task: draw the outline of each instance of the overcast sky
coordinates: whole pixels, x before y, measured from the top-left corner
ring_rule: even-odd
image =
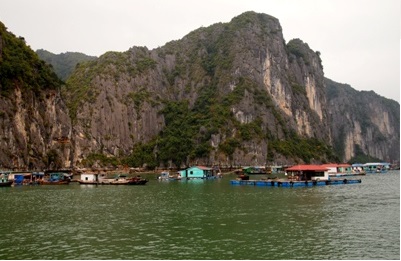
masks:
[[[162,46],[167,42],[180,39],[190,32],[202,26],[206,27],[217,22],[226,22],[246,11],[252,11],[269,14],[279,19],[286,42],[294,38],[299,38],[305,42],[315,51],[320,51],[323,62],[325,76],[337,82],[350,84],[356,90],[372,90],[380,95],[400,102],[400,87],[401,1],[397,0],[204,0],[200,1],[182,0],[29,0],[0,0],[0,21],[17,36],[22,36],[33,50],[44,49],[57,54],[63,52],[72,51],[98,56],[108,51],[125,51],[134,46],[145,46],[151,49]]]

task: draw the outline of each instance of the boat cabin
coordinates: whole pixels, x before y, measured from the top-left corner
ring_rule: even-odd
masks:
[[[330,180],[328,170],[329,172],[329,169],[323,166],[319,165],[296,165],[286,169],[287,177],[288,179],[298,181],[320,180]]]
[[[366,173],[386,173],[390,168],[390,163],[380,162],[382,163],[367,163],[363,165],[363,169],[364,169]]]
[[[213,168],[210,168],[202,166],[194,166],[187,169],[179,171],[179,173],[182,178],[193,179],[206,179],[215,178],[218,176],[214,173]]]

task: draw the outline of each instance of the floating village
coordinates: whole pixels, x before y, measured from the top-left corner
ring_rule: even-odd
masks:
[[[155,181],[182,181],[196,179],[201,179],[205,180],[222,178],[227,173],[236,173],[236,179],[230,179],[230,184],[237,186],[245,185],[256,186],[283,187],[306,187],[334,185],[356,184],[361,183],[360,175],[375,174],[385,173],[392,169],[391,163],[381,162],[376,163],[354,164],[327,164],[315,165],[309,164],[289,166],[248,166],[237,169],[233,171],[223,173],[219,167],[193,166],[189,168],[177,171],[162,171],[157,173],[157,177]],[[77,171],[67,170],[25,171],[6,171],[0,171],[0,187],[6,187],[28,185],[67,185],[74,182],[84,185],[145,185],[149,182],[149,178],[144,178],[135,171],[131,170],[121,172],[102,170],[81,170]]]

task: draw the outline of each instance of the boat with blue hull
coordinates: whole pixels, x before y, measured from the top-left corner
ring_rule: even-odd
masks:
[[[320,186],[333,185],[352,184],[356,184],[361,183],[361,179],[336,179],[324,180],[302,181],[277,180],[242,180],[237,179],[229,181],[233,185],[245,185],[256,186],[279,187],[307,187]]]
[[[322,186],[331,185],[350,184],[354,184],[361,183],[361,179],[348,179],[330,178],[329,173],[328,174],[329,169],[321,165],[297,165],[286,169],[287,179],[250,180],[239,178],[229,181],[233,185],[246,185],[259,186],[282,187],[305,187]]]

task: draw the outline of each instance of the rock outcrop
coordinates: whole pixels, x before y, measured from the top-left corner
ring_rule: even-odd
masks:
[[[60,95],[61,82],[54,73],[25,43],[22,37],[18,38],[7,31],[4,25],[0,22],[0,138],[0,168],[27,168],[31,169],[58,168],[70,166],[71,138],[71,123],[67,108]]]

